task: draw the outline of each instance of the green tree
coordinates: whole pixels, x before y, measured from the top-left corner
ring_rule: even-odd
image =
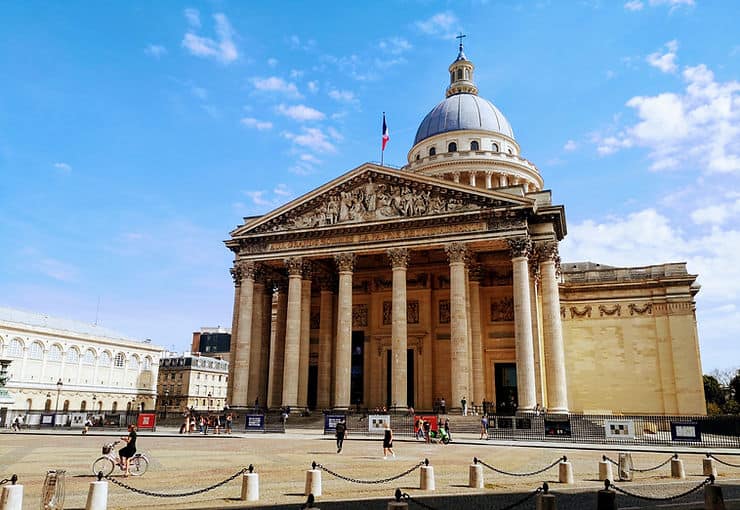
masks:
[[[703,379],[705,398],[707,405],[714,404],[721,408],[725,402],[724,392],[722,390],[718,381],[714,376],[704,375]]]
[[[735,376],[730,380],[729,385],[730,390],[731,394],[734,399],[734,401],[740,404],[740,371],[739,369]]]

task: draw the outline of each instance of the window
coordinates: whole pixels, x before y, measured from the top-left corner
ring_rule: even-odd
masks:
[[[55,344],[51,346],[51,347],[48,354],[48,360],[51,361],[56,362],[60,362],[62,359],[62,350],[60,346],[56,344]]]
[[[436,149],[435,147],[431,147],[429,150],[429,155],[432,156],[436,155]]]
[[[81,403],[80,407],[80,411],[85,411],[87,406],[87,403],[84,399]]]
[[[499,152],[499,146],[495,143],[493,143],[492,146],[492,151],[495,152]]]
[[[138,370],[139,368],[139,361],[138,357],[134,355],[129,360],[129,368],[134,370]]]
[[[457,150],[457,144],[454,142],[452,142],[448,144],[448,152],[456,152]]]
[[[144,370],[149,370],[151,369],[152,359],[148,356],[144,358],[143,367]]]
[[[94,352],[92,349],[88,349],[85,353],[83,358],[82,359],[82,363],[86,365],[92,365],[95,363],[95,359],[96,357]]]
[[[109,352],[105,351],[104,350],[101,354],[99,361],[99,366],[106,367],[110,367],[111,365],[111,356]]]
[[[118,402],[116,401],[114,401],[112,405],[112,412],[115,413],[117,411],[118,407]]]
[[[68,412],[69,410],[70,401],[69,400],[65,400],[63,404],[63,412]]]
[[[124,365],[125,361],[125,357],[123,353],[117,353],[114,359],[114,366],[118,368],[122,368]]]
[[[6,354],[11,357],[22,357],[23,347],[21,341],[17,339],[12,339],[8,345],[7,349]]]
[[[79,352],[76,347],[72,347],[67,351],[65,359],[66,363],[76,364],[79,363],[79,359],[80,357]]]
[[[47,399],[45,403],[44,410],[45,412],[49,412],[51,410],[51,406],[52,402],[51,399]]]
[[[470,142],[470,150],[473,151],[478,151],[479,149],[479,145],[478,141],[474,141],[476,140]]]
[[[451,77],[450,75],[451,82],[454,82],[455,78],[455,74],[454,71],[450,73]]]
[[[457,78],[458,80],[462,79],[463,75],[462,69],[458,69],[457,72]]]
[[[508,154],[512,155],[513,153],[512,149],[510,147],[508,150]]]
[[[421,154],[417,153],[415,158],[417,161],[420,160],[420,155]]]
[[[39,360],[43,359],[43,345],[39,342],[33,342],[30,347],[28,353],[28,358],[32,360]]]

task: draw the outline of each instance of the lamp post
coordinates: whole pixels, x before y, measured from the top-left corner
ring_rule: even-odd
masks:
[[[57,416],[59,399],[61,390],[63,385],[63,382],[61,378],[59,378],[56,384],[57,388],[57,392],[55,406],[54,418],[55,424],[56,425]]]
[[[165,390],[164,394],[165,398],[164,403],[164,419],[168,418],[167,417],[167,413],[168,399],[169,391],[167,390]]]
[[[211,403],[212,405],[212,399],[211,401],[212,394],[210,392],[207,394],[208,400],[208,411],[210,414]]]

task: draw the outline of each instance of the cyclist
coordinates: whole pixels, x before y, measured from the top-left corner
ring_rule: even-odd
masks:
[[[126,446],[119,450],[119,463],[124,472],[124,476],[129,476],[129,461],[131,457],[133,457],[136,452],[136,440],[137,436],[136,431],[136,426],[131,423],[128,427],[129,432],[128,436],[122,436],[121,440],[125,442]]]

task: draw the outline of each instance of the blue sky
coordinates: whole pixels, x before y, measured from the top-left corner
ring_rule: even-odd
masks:
[[[187,349],[192,332],[203,326],[230,325],[232,308],[231,254],[221,243],[244,216],[262,214],[367,161],[380,160],[381,113],[386,111],[391,138],[384,161],[401,167],[421,119],[444,97],[448,65],[456,55],[456,32],[466,32],[466,54],[476,65],[475,79],[482,96],[494,102],[510,120],[524,156],[539,167],[556,203],[565,204],[570,234],[560,248],[565,261],[589,260],[620,266],[685,261],[702,284],[697,310],[704,372],[740,366],[740,267],[736,262],[740,247],[740,37],[736,25],[740,3],[702,0],[651,0],[562,2],[470,1],[408,1],[392,2],[192,2],[6,2],[0,21],[0,290],[0,305],[92,322],[178,350]]]

